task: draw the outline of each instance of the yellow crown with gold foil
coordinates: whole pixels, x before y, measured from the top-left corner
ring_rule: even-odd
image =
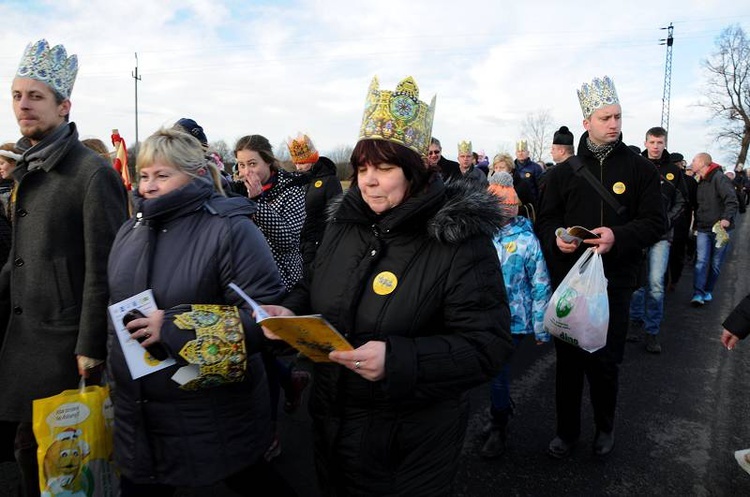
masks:
[[[315,148],[310,138],[306,134],[298,133],[297,138],[288,138],[287,145],[290,153],[291,159],[294,164],[313,164],[317,162],[319,158],[319,153]]]
[[[598,109],[604,106],[618,104],[619,99],[613,82],[607,75],[602,78],[594,78],[590,83],[583,83],[580,90],[577,90],[579,101],[584,118],[587,119]]]
[[[397,86],[395,91],[380,90],[377,75],[372,81],[368,90],[363,117],[359,134],[359,139],[379,139],[395,142],[413,150],[422,156],[426,156],[431,138],[432,129],[435,107],[435,95],[429,105],[419,100],[419,89],[414,79],[410,76],[402,80]]]
[[[470,141],[464,140],[458,143],[458,153],[459,155],[464,154],[471,154],[473,151],[472,142]]]
[[[528,151],[528,145],[527,140],[518,140],[516,143],[516,151]]]

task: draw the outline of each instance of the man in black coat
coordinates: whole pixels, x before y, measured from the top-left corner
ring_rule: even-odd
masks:
[[[556,378],[556,403],[557,425],[556,436],[549,445],[548,453],[555,458],[567,457],[579,439],[581,430],[581,406],[584,378],[588,378],[596,428],[593,449],[597,456],[606,456],[614,448],[614,426],[619,378],[619,365],[623,358],[627,329],[630,298],[637,284],[637,276],[643,250],[657,241],[662,234],[665,221],[661,201],[658,173],[651,163],[631,151],[622,141],[621,126],[622,112],[612,80],[606,76],[583,86],[578,92],[586,131],[579,140],[577,159],[593,177],[588,179],[583,172],[567,166],[558,166],[548,173],[535,227],[554,285],[558,286],[588,246],[595,246],[602,256],[609,308],[606,347],[590,353],[557,337],[554,341],[557,355]],[[577,226],[588,228],[601,237],[581,244],[566,242],[555,234],[557,228]],[[607,191],[600,192],[595,185],[595,181]],[[617,210],[612,204],[612,199],[618,203]]]
[[[0,302],[11,303],[0,310],[8,322],[0,356],[0,420],[18,423],[15,447],[25,493],[39,493],[37,450],[32,427],[32,401],[78,387],[80,376],[87,377],[106,357],[108,291],[106,269],[109,252],[117,231],[127,217],[127,195],[119,175],[107,161],[79,141],[76,126],[69,121],[70,95],[78,68],[76,55],[68,57],[62,44],[51,48],[45,39],[28,45],[12,83],[12,104],[22,137],[16,146],[23,153],[13,173],[17,185],[13,219],[13,247],[0,277]]]
[[[432,137],[429,145],[427,158],[429,166],[437,166],[441,172],[441,176],[444,182],[461,178],[462,176],[458,162],[446,159],[442,154],[442,147],[440,142],[437,138]]]

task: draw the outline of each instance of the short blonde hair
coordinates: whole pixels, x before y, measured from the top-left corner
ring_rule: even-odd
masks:
[[[219,171],[213,161],[207,160],[203,147],[199,140],[187,133],[179,130],[163,128],[150,135],[140,146],[136,163],[136,169],[138,173],[141,168],[149,166],[160,160],[193,177],[198,178],[206,177],[200,170],[208,170],[215,188],[219,193],[224,194]]]
[[[493,171],[495,164],[501,163],[501,162],[506,164],[511,172],[515,170],[515,165],[514,161],[510,155],[506,153],[499,153],[494,156],[492,164]]]

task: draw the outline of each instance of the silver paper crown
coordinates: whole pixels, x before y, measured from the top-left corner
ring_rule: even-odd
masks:
[[[594,78],[590,84],[584,83],[577,92],[583,115],[585,119],[589,118],[597,109],[609,105],[619,104],[619,99],[613,82],[607,75],[602,78]]]
[[[35,79],[48,85],[65,99],[69,99],[78,71],[78,63],[76,55],[67,56],[65,48],[60,44],[50,48],[47,40],[43,39],[33,43],[29,43],[25,50],[17,71],[16,76],[18,77]]]

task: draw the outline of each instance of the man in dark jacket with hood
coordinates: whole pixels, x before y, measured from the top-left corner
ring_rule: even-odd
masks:
[[[429,165],[438,167],[444,182],[458,179],[462,176],[458,162],[447,159],[442,155],[442,147],[440,141],[436,138],[432,136],[429,146],[427,158]]]
[[[637,330],[642,327],[645,331],[646,350],[651,353],[661,353],[661,346],[657,337],[659,333],[664,310],[665,278],[668,266],[671,246],[674,234],[674,226],[679,220],[686,205],[687,190],[684,183],[682,170],[675,164],[670,161],[670,155],[666,148],[667,131],[661,127],[653,127],[647,131],[645,139],[645,148],[642,154],[654,164],[659,174],[662,199],[667,221],[664,232],[660,239],[647,250],[647,282],[633,294],[630,309],[630,315],[632,330],[628,337],[628,341],[638,341],[641,337]]]
[[[10,302],[10,308],[2,309],[4,318],[10,316],[0,356],[0,419],[19,423],[15,445],[25,491],[39,494],[37,451],[32,428],[32,400],[57,395],[64,390],[76,388],[81,376],[87,377],[106,357],[108,294],[106,268],[108,255],[116,233],[128,214],[126,191],[115,169],[100,156],[80,143],[75,123],[69,122],[70,96],[78,68],[76,55],[68,56],[62,44],[51,48],[45,39],[27,46],[12,85],[13,108],[22,136],[16,146],[23,153],[13,174],[17,184],[13,229],[13,248],[0,278],[1,301]]]
[[[556,377],[556,403],[557,425],[556,436],[549,445],[548,452],[552,457],[563,458],[569,455],[579,439],[581,428],[581,403],[585,376],[588,380],[596,430],[593,446],[594,453],[601,457],[610,453],[614,446],[614,426],[618,387],[619,367],[623,357],[630,299],[637,284],[637,274],[644,249],[656,242],[662,234],[665,221],[661,201],[658,172],[647,160],[629,150],[622,140],[621,127],[622,112],[613,82],[606,76],[583,85],[578,92],[586,131],[580,139],[576,157],[593,177],[587,178],[583,170],[559,166],[548,173],[535,227],[555,286],[559,284],[588,246],[594,245],[602,256],[607,286],[609,316],[606,347],[591,353],[560,339],[554,339],[557,356]],[[598,234],[601,238],[585,241],[588,245],[566,242],[554,233],[558,227],[583,226]],[[594,182],[599,182],[606,192],[597,190]],[[615,199],[619,208],[609,204]]]
[[[699,307],[713,300],[712,293],[718,278],[734,225],[734,218],[738,209],[737,197],[731,181],[723,172],[722,167],[713,162],[709,153],[699,153],[693,158],[692,167],[694,173],[700,176],[697,189],[697,207],[695,215],[694,228],[697,232],[696,245],[696,260],[694,274],[694,288],[691,305]]]

